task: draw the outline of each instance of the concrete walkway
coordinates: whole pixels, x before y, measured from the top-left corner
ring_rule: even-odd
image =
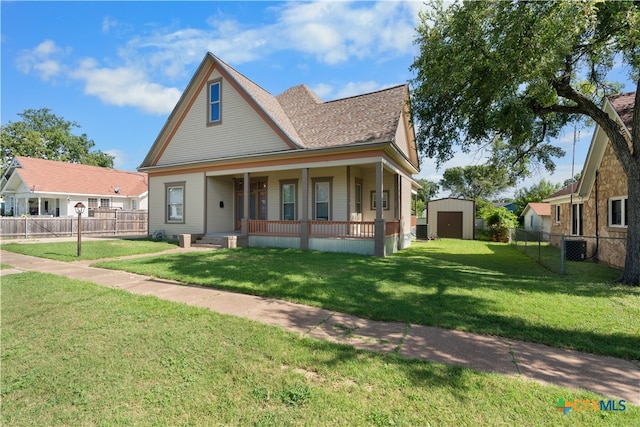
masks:
[[[49,260],[0,251],[0,261],[15,268],[0,271],[1,275],[32,271],[54,274],[88,281],[142,295],[152,295],[160,298],[206,308],[219,313],[234,315],[285,328],[306,336],[352,345],[356,348],[380,352],[397,352],[401,357],[422,359],[445,364],[462,366],[478,370],[516,376],[547,384],[554,384],[575,389],[580,388],[593,391],[608,399],[621,399],[640,406],[640,367],[626,360],[555,348],[493,336],[489,336],[418,325],[367,320],[350,315],[278,300],[235,293],[197,286],[190,286],[171,281],[154,279],[136,274],[90,267],[87,261],[69,263]],[[192,250],[211,250],[202,248],[174,249],[168,252]]]

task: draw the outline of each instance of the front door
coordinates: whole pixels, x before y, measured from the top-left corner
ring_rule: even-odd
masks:
[[[257,219],[262,220],[267,220],[267,183],[266,178],[257,178],[251,179],[250,186],[248,219],[255,220]],[[241,221],[244,216],[244,201],[243,180],[236,180],[236,220],[235,227],[236,231],[241,230]]]

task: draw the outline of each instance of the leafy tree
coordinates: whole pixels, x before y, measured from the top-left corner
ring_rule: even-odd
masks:
[[[72,133],[72,129],[81,127],[76,123],[68,121],[54,114],[47,108],[37,109],[28,109],[18,114],[23,120],[15,122],[10,122],[0,128],[2,145],[0,152],[0,167],[4,172],[15,156],[22,156],[75,163],[85,164],[112,168],[114,157],[101,151],[90,151],[96,144],[84,134],[79,136]]]
[[[439,191],[439,187],[438,183],[424,179],[418,179],[417,182],[422,188],[418,189],[417,194],[417,198],[425,203],[432,199]]]
[[[577,182],[579,181],[581,177],[581,173],[578,173],[572,178],[567,179],[563,182],[562,187],[565,187],[575,182]]]
[[[560,189],[560,184],[554,184],[549,181],[542,179],[538,184],[534,184],[530,187],[517,190],[515,194],[516,209],[514,212],[519,218],[527,204],[531,202],[541,202],[546,198]]]
[[[479,147],[491,148],[494,164],[507,165],[519,175],[534,167],[554,168],[554,158],[562,154],[562,150],[550,142],[568,123],[588,118],[600,126],[607,135],[627,177],[628,182],[629,224],[627,230],[626,261],[622,282],[640,286],[640,264],[636,261],[640,248],[640,155],[640,108],[634,109],[634,126],[630,139],[623,128],[600,108],[605,97],[619,91],[620,86],[607,81],[607,75],[619,60],[640,87],[640,2],[625,1],[607,2],[587,0],[581,2],[563,1],[491,1],[454,3],[445,8],[441,1],[433,2],[428,12],[421,14],[417,41],[421,52],[412,65],[417,77],[413,80],[412,107],[417,126],[417,143],[421,152],[442,162],[451,158],[457,146],[467,151]],[[640,90],[636,90],[635,105],[640,105]]]
[[[442,189],[450,191],[451,197],[460,197],[474,200],[480,198],[489,199],[494,195],[508,188],[513,184],[505,170],[485,165],[474,165],[463,167],[455,167],[446,169],[440,182]]]

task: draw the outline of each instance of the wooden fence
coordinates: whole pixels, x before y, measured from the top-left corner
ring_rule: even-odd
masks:
[[[97,210],[90,216],[81,218],[82,235],[91,236],[109,236],[148,235],[148,211]],[[27,216],[25,217],[0,217],[0,238],[7,238],[63,237],[77,235],[78,227],[78,217],[63,217]]]

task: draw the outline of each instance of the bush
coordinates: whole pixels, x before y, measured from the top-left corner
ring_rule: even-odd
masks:
[[[491,206],[485,206],[483,210],[483,217],[490,230],[491,236],[493,241],[509,242],[509,229],[517,227],[518,221],[517,216],[503,207],[498,208]]]

